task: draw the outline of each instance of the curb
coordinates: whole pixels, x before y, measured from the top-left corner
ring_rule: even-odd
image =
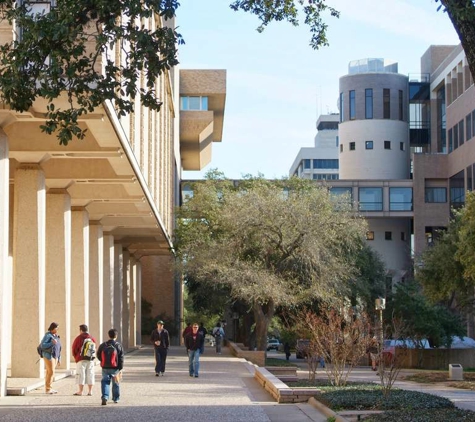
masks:
[[[348,420],[339,415],[329,408],[317,400],[313,397],[311,397],[308,401],[308,403],[314,407],[327,417],[333,417],[335,421],[336,422],[348,422]]]

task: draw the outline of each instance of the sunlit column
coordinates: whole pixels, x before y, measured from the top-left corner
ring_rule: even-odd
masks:
[[[113,311],[114,313],[114,237],[111,235],[103,235],[103,250],[104,254],[103,259],[103,329],[102,333],[104,339],[107,339],[108,330],[114,326]]]
[[[46,273],[45,320],[47,325],[54,321],[58,323],[62,346],[62,354],[63,369],[69,369],[71,356],[70,348],[71,336],[71,197],[65,189],[50,189],[46,197]]]
[[[99,344],[102,342],[103,324],[103,260],[104,256],[103,247],[103,229],[101,223],[91,221],[89,227],[89,315],[89,331]]]
[[[38,357],[35,346],[39,343],[46,330],[45,315],[45,214],[46,206],[45,179],[43,171],[38,164],[22,164],[15,171],[13,254],[14,259],[13,276],[12,350],[11,361],[11,376],[22,378],[35,378],[44,376],[44,369],[42,363],[37,363]]]
[[[130,312],[129,308],[130,304],[130,273],[131,275],[130,266],[130,254],[127,250],[123,250],[123,271],[122,306],[122,342],[125,349],[129,349],[129,316]]]
[[[119,341],[122,341],[122,297],[123,275],[123,257],[122,244],[118,243],[115,243],[114,248],[114,308],[113,312],[114,318],[114,328],[118,330],[118,334],[120,337]]]

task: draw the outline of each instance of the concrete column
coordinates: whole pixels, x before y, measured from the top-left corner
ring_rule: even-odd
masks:
[[[0,397],[6,396],[6,390],[7,368],[10,355],[9,327],[11,323],[11,284],[9,252],[9,170],[9,149],[8,140],[3,130],[0,130]]]
[[[137,329],[136,322],[137,324],[136,311],[136,300],[137,302],[136,293],[136,273],[137,261],[134,257],[130,257],[130,280],[129,311],[129,347],[132,348],[136,347],[137,344],[136,339],[136,333]]]
[[[62,355],[63,369],[70,369],[71,351],[69,346],[71,342],[71,197],[65,189],[51,189],[46,196],[46,275],[45,320],[47,325],[54,321],[58,323],[62,346]]]
[[[129,325],[130,303],[130,273],[131,275],[130,266],[130,255],[129,251],[125,250],[123,252],[123,277],[122,300],[122,343],[126,351],[129,347]]]
[[[44,369],[42,364],[37,364],[38,357],[35,346],[39,343],[46,330],[45,315],[45,245],[46,207],[45,178],[42,170],[38,164],[24,164],[17,168],[15,176],[13,254],[14,258],[13,277],[12,351],[11,362],[11,377],[34,378],[43,377]]]
[[[102,334],[104,339],[107,339],[108,331],[110,328],[114,327],[114,321],[113,317],[114,309],[114,237],[111,235],[103,235],[103,250],[104,254],[103,259],[103,329]]]
[[[140,261],[137,261],[136,266],[136,297],[136,325],[137,329],[136,338],[136,342],[138,345],[142,344],[142,331],[141,327],[142,323],[142,310],[141,301],[142,295],[141,291],[142,291],[141,285],[142,285],[141,275],[142,269]]]
[[[83,207],[72,207],[72,248],[71,271],[71,333],[75,335],[79,334],[79,326],[82,324],[88,324],[89,316],[89,220],[87,210]]]
[[[114,322],[113,327],[118,330],[119,339],[122,343],[122,303],[123,269],[123,258],[122,245],[119,243],[115,243],[114,246],[114,307],[113,312]]]
[[[104,256],[103,247],[103,230],[102,225],[98,222],[90,222],[89,229],[89,331],[99,344],[102,343],[103,323],[103,260]]]

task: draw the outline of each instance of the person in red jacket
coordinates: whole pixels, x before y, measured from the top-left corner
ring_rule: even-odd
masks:
[[[94,384],[94,364],[96,345],[96,341],[88,332],[88,327],[85,323],[79,326],[80,330],[80,334],[75,339],[72,346],[72,353],[77,366],[76,377],[76,382],[78,385],[78,391],[73,395],[82,396],[83,394],[84,385],[88,384],[88,396],[92,396],[92,391]]]

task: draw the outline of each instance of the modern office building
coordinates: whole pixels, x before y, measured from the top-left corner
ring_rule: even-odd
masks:
[[[63,352],[62,369],[71,368],[71,341],[78,333],[80,324],[86,323],[97,340],[102,341],[111,327],[118,328],[120,340],[128,349],[141,343],[141,298],[151,303],[151,316],[166,314],[179,330],[182,319],[182,283],[173,270],[173,249],[174,209],[178,203],[181,171],[201,169],[211,160],[211,143],[222,139],[227,73],[223,70],[181,70],[172,68],[157,79],[158,96],[163,103],[160,112],[151,111],[136,101],[134,114],[118,116],[113,104],[108,101],[80,120],[81,127],[87,130],[86,139],[61,146],[55,137],[41,132],[47,101],[36,101],[28,112],[20,113],[5,107],[0,110],[0,397],[7,392],[7,372],[13,378],[36,378],[44,376],[43,362],[37,363],[38,357],[35,349],[51,321],[59,323]],[[10,42],[15,35],[15,28],[2,21],[0,43]],[[164,24],[159,17],[153,16],[143,24],[152,29]],[[116,63],[121,63],[123,51],[115,52]]]
[[[432,241],[436,230],[447,226],[450,216],[450,208],[464,205],[464,191],[474,189],[473,181],[475,157],[475,98],[473,81],[461,46],[431,46],[421,58],[421,74],[407,76],[398,73],[397,63],[389,63],[381,59],[367,59],[350,62],[348,74],[340,78],[339,102],[340,110],[337,138],[339,142],[338,158],[339,180],[327,182],[335,193],[348,193],[368,222],[367,242],[381,255],[388,269],[387,288],[391,289],[395,283],[402,281],[411,269],[412,258],[422,252]],[[290,170],[290,175],[305,177],[315,171],[312,160],[320,155],[317,143],[315,149],[302,149]]]

